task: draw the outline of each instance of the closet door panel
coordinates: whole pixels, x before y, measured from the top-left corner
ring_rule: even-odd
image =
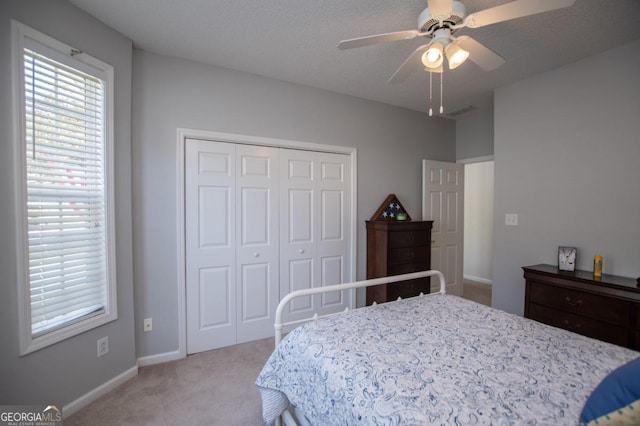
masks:
[[[281,162],[280,181],[281,240],[280,253],[280,269],[281,273],[280,288],[280,298],[292,291],[311,288],[316,285],[316,252],[315,245],[316,231],[315,226],[316,220],[315,161],[313,152],[285,149],[281,149],[279,154]],[[306,317],[312,313],[314,306],[313,300],[310,296],[292,301],[282,314],[285,321]]]
[[[281,218],[284,227],[287,223],[287,230],[281,238],[281,297],[294,290],[337,284],[350,281],[351,264],[348,260],[351,248],[349,220],[350,210],[347,199],[350,195],[350,156],[344,155],[282,149],[280,153],[282,168],[281,177],[281,211],[286,212]],[[350,305],[352,292],[343,291],[301,299],[287,308],[283,316],[285,321],[298,319],[316,312],[321,315],[342,310]]]
[[[325,286],[344,283],[344,258],[341,254],[334,256],[325,256],[320,259],[321,279],[321,285]],[[333,292],[329,293],[326,293],[321,296],[320,305],[323,309],[337,308],[338,310],[342,310],[346,307],[345,292]]]
[[[220,267],[216,268],[203,268],[199,270],[199,313],[200,317],[198,326],[200,330],[205,330],[218,327],[223,327],[232,325],[233,321],[231,314],[233,308],[230,302],[230,294],[233,283],[230,282],[231,270],[227,267]]]
[[[274,148],[237,144],[236,149],[236,162],[237,166],[236,189],[237,198],[236,213],[239,222],[236,231],[237,246],[236,250],[237,264],[237,342],[239,343],[266,337],[273,335],[274,314],[279,300],[279,258],[278,179],[278,150]]]
[[[317,248],[317,254],[321,263],[318,280],[322,286],[344,283],[350,281],[351,273],[351,262],[347,261],[350,256],[351,245],[350,212],[350,158],[345,155],[325,153],[317,153],[316,158],[318,173],[317,190],[320,207],[320,215],[317,232],[318,237]],[[335,312],[342,310],[351,305],[349,297],[353,292],[341,291],[318,296],[317,304],[320,311],[324,313]]]
[[[213,348],[210,342],[215,342],[216,347],[231,345],[236,342],[236,310],[235,237],[235,193],[234,186],[235,178],[234,145],[193,140],[187,140],[185,147],[185,225],[187,343],[187,353],[194,353]]]

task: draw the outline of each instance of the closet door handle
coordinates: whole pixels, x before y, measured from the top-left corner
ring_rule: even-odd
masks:
[[[258,256],[259,258],[259,253],[257,252],[255,252],[254,251],[253,256],[257,258]]]
[[[299,249],[299,253],[302,254],[304,254],[305,250],[303,249]]]

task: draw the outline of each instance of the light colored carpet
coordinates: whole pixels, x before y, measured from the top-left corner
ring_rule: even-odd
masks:
[[[273,339],[269,338],[192,355],[184,359],[140,368],[138,376],[63,421],[65,426],[84,425],[98,426],[129,425],[222,425],[240,426],[262,425],[261,399],[254,383],[263,365],[274,349]]]
[[[65,426],[162,425],[210,425],[243,426],[262,425],[260,396],[254,381],[274,348],[273,337],[192,355],[182,360],[139,368],[138,376],[63,421]],[[463,284],[463,297],[491,306],[491,286],[466,280]]]
[[[491,306],[492,292],[492,286],[488,284],[477,282],[465,279],[463,281],[463,298],[469,299],[488,306]]]

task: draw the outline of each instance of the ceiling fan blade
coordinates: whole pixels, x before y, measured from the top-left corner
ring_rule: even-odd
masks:
[[[505,63],[505,59],[472,38],[467,36],[461,36],[456,39],[456,42],[460,47],[469,52],[469,59],[487,71],[493,70]]]
[[[554,10],[568,7],[574,4],[575,0],[517,0],[502,5],[487,9],[468,15],[464,21],[466,26],[472,28],[476,28],[521,17],[537,14]]]
[[[427,2],[429,10],[431,17],[437,20],[441,21],[450,17],[452,13],[453,4],[453,0],[428,0]]]
[[[369,36],[345,40],[339,42],[338,47],[341,50],[354,48],[386,42],[409,39],[412,39],[421,34],[418,30],[408,30],[406,31],[402,31]]]
[[[398,83],[404,81],[408,75],[412,72],[415,67],[421,64],[421,58],[424,52],[428,50],[430,43],[429,44],[418,47],[403,63],[395,72],[388,81],[388,84]]]

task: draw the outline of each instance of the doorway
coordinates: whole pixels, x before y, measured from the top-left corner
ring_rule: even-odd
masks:
[[[493,206],[494,202],[494,159],[472,159],[464,164],[465,187],[464,196],[464,233],[463,278],[465,292],[473,299],[489,305],[491,301],[492,267]]]

